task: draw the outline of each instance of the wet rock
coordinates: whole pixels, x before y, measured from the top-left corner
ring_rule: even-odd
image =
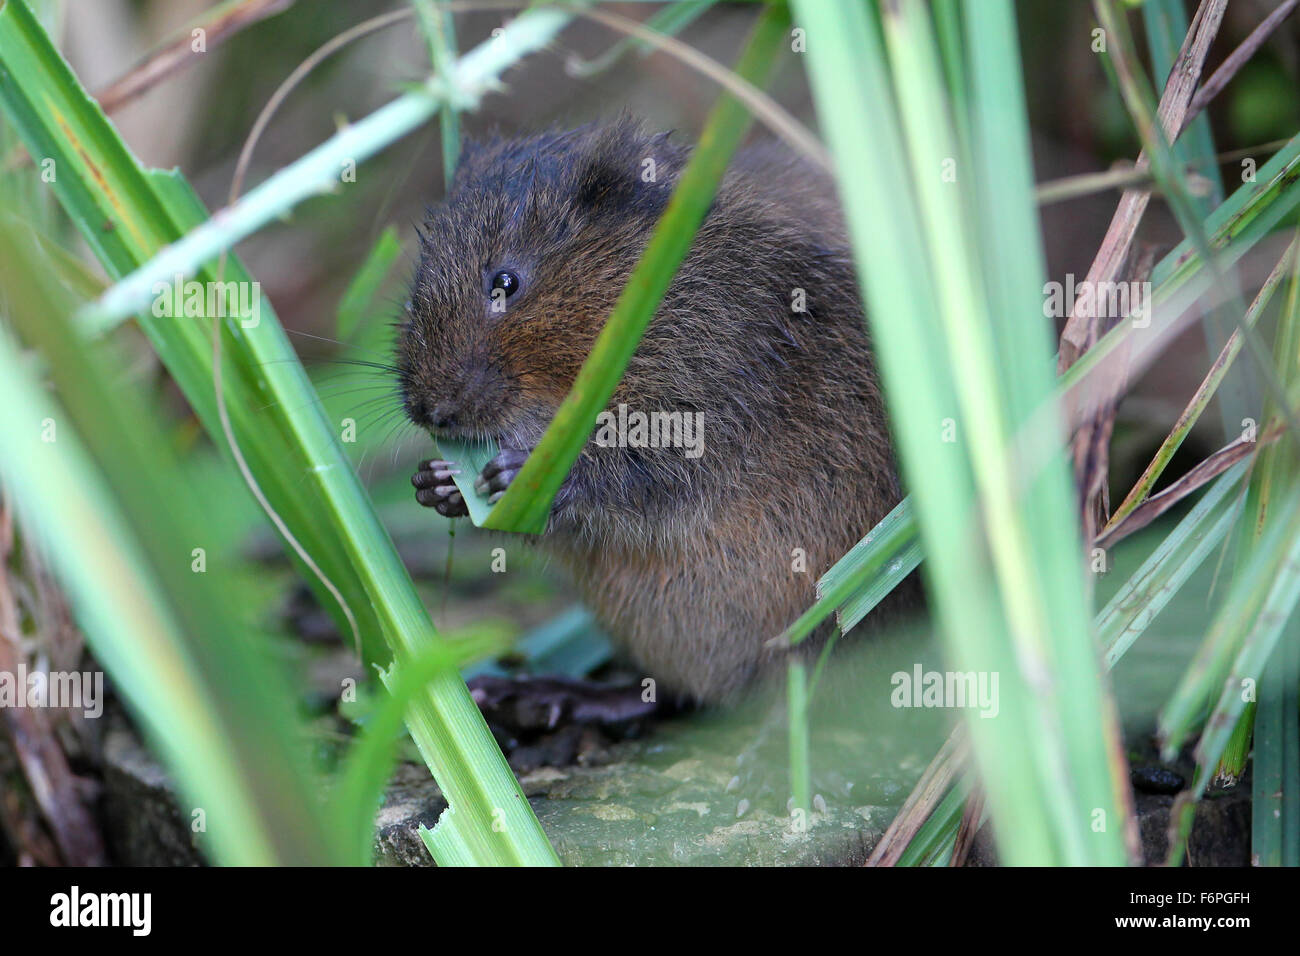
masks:
[[[734,788],[736,757],[746,738],[746,729],[687,719],[659,727],[646,738],[619,742],[599,749],[597,764],[520,769],[521,786],[562,860],[566,865],[855,865],[864,862],[928,759],[929,747],[917,747],[915,753],[874,752],[867,737],[857,758],[837,761],[834,765],[864,768],[853,773],[813,774],[818,799],[809,813],[795,813],[773,792],[748,794]],[[115,859],[127,865],[196,865],[203,861],[189,831],[189,820],[176,806],[170,780],[127,727],[116,726],[105,735],[105,808]],[[419,826],[433,827],[446,804],[422,764],[401,763],[395,771],[376,821],[375,863],[392,866],[423,866],[432,862],[418,834]],[[1249,865],[1251,788],[1245,784],[1207,796],[1198,807],[1186,863],[1196,866]],[[1165,859],[1171,795],[1138,792],[1136,804],[1145,862],[1156,865]],[[968,865],[997,865],[987,826],[977,839]]]
[[[565,865],[817,865],[862,863],[897,808],[846,799],[828,790],[809,813],[794,813],[776,799],[750,798],[726,789],[735,774],[734,728],[699,735],[694,725],[687,721],[640,740],[623,741],[602,752],[600,766],[538,767],[520,776],[524,791]],[[127,865],[196,865],[203,861],[189,833],[189,820],[177,809],[171,782],[127,727],[110,730],[105,748],[107,789],[106,804],[117,859]],[[404,762],[395,771],[376,821],[375,860],[378,865],[415,866],[432,863],[418,833],[420,825],[433,827],[446,804],[424,766]],[[848,787],[863,794],[880,792],[877,786]],[[906,771],[917,775],[923,763],[918,757]],[[896,784],[900,798],[911,784]]]

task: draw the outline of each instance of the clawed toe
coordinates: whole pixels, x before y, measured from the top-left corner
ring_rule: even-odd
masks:
[[[448,517],[458,517],[466,515],[468,511],[462,495],[451,478],[461,472],[454,462],[432,459],[421,462],[417,471],[412,477],[411,481],[416,490],[416,500],[421,505],[434,508],[438,513]]]
[[[521,469],[528,456],[526,449],[504,449],[485,465],[480,475],[476,478],[475,487],[479,493],[486,496],[490,504],[495,504],[504,494]]]

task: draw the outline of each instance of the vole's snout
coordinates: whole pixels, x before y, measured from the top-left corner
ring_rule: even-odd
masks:
[[[434,363],[425,355],[419,363],[412,363],[412,369],[404,384],[403,401],[405,413],[412,423],[440,437],[462,439],[496,438],[505,423],[504,414],[508,399],[508,391],[502,376],[493,369],[491,363],[469,356],[461,355],[454,361]]]
[[[435,405],[429,415],[432,427],[439,430],[445,430],[454,428],[458,425],[457,417],[460,411],[456,405],[446,402],[442,402]]]
[[[445,400],[415,399],[408,401],[407,407],[408,415],[413,423],[425,428],[441,431],[447,431],[457,428],[460,409],[458,403]]]
[[[471,432],[482,430],[485,424],[465,402],[452,395],[408,395],[405,404],[408,418],[417,426],[446,437],[462,437]]]

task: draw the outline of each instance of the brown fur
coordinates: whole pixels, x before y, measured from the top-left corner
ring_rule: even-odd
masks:
[[[660,686],[702,701],[717,701],[738,690],[777,659],[764,645],[814,601],[814,581],[899,501],[900,493],[850,255],[829,181],[772,145],[739,152],[691,248],[609,404],[644,411],[703,412],[705,454],[690,460],[678,449],[601,448],[589,442],[559,493],[542,545],[571,569],[587,602],[608,632]],[[398,353],[407,414],[422,424],[439,403],[456,410],[456,434],[495,437],[504,447],[533,448],[569,388],[656,224],[690,151],[626,118],[612,124],[480,144],[467,150],[447,201],[430,218]],[[525,279],[503,315],[490,313],[487,283],[500,268],[516,269]],[[654,158],[658,182],[642,182],[643,159]],[[807,573],[791,571],[795,548],[807,553]],[[795,288],[806,290],[806,314],[790,308]]]

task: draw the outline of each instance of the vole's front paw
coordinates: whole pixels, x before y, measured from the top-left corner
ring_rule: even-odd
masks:
[[[529,454],[528,450],[507,448],[500,451],[498,455],[486,464],[474,484],[479,493],[488,497],[489,504],[495,504],[502,496],[521,469]]]
[[[416,500],[422,505],[433,508],[439,513],[448,517],[459,517],[468,515],[468,510],[461,494],[452,480],[452,476],[459,473],[459,468],[455,463],[442,460],[425,460],[420,463],[419,469],[412,477],[411,481],[416,490]]]

